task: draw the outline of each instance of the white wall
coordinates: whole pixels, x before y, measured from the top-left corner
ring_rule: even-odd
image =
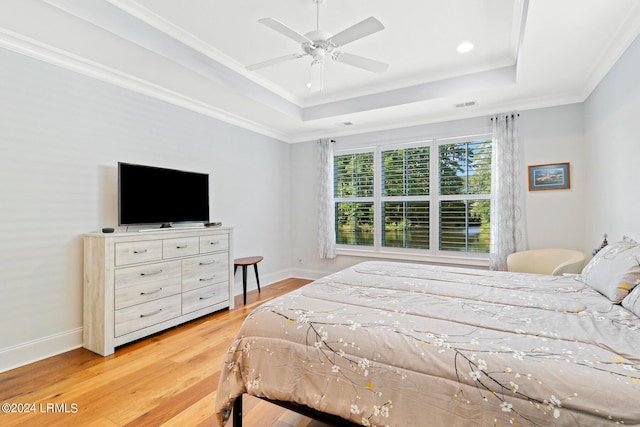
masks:
[[[289,222],[290,145],[18,54],[0,49],[0,230],[0,367],[0,371],[70,349],[81,345],[82,309],[82,234],[117,224],[117,161],[124,161],[210,173],[211,218],[235,227],[234,252],[235,257],[259,254],[266,258],[260,265],[261,280],[265,284],[291,276]],[[236,276],[236,290],[241,293],[241,276]],[[248,287],[255,288],[255,281],[250,274]]]
[[[586,192],[584,158],[583,115],[583,104],[572,104],[564,106],[525,111],[521,112],[521,137],[525,163],[522,167],[522,176],[525,194],[528,247],[531,249],[547,247],[560,247],[580,250],[584,250],[584,201]],[[528,191],[528,165],[570,162],[571,188],[567,190]]]
[[[581,249],[584,244],[583,238],[584,222],[581,214],[584,198],[583,138],[582,103],[564,106],[526,111],[521,112],[520,138],[523,146],[522,180],[526,203],[525,214],[529,247],[534,248],[554,246]],[[292,224],[293,248],[292,259],[294,274],[300,277],[316,278],[326,274],[366,260],[365,258],[341,255],[332,260],[320,259],[317,254],[317,205],[318,149],[316,141],[293,145],[292,151],[292,205],[296,212]],[[491,132],[491,125],[488,116],[470,119],[336,138],[336,150],[340,149],[433,138],[460,136]],[[566,190],[527,192],[527,165],[570,161],[572,170],[572,189]]]
[[[211,174],[211,218],[235,226],[235,256],[264,254],[261,274],[264,284],[290,276],[315,278],[364,260],[343,255],[334,260],[320,260],[316,251],[317,209],[317,148],[315,142],[290,145],[11,52],[0,50],[0,243],[0,326],[0,371],[81,345],[82,309],[82,233],[117,224],[116,163],[123,161],[206,172]],[[640,68],[640,43],[637,39],[585,103],[521,112],[521,136],[524,146],[523,178],[529,247],[562,246],[590,251],[607,231],[614,240],[624,233],[640,239],[640,227],[636,219],[640,201],[634,195],[634,187],[640,180],[640,173],[636,165],[640,149],[637,139],[640,129],[640,82],[635,76]],[[339,138],[339,148],[483,132],[490,130],[487,117],[476,118]],[[526,192],[526,165],[569,161],[572,166],[572,190]],[[235,290],[241,291],[239,274]]]
[[[590,248],[598,247],[604,233],[608,233],[610,242],[618,240],[625,234],[640,240],[640,197],[638,197],[638,186],[640,182],[640,84],[640,38],[637,38],[631,45],[586,101],[584,106],[585,118],[586,177],[587,198],[585,208],[586,221],[585,236]]]

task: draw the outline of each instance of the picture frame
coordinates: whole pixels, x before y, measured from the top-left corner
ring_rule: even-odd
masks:
[[[555,190],[570,189],[570,164],[566,162],[564,163],[542,164],[528,166],[528,173],[529,191],[550,190]]]

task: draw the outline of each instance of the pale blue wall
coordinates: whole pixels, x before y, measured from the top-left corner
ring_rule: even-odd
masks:
[[[637,38],[630,46],[592,93],[584,104],[585,151],[586,155],[585,174],[587,189],[584,213],[586,220],[585,237],[591,247],[599,246],[603,233],[609,233],[609,242],[618,240],[625,234],[640,240],[640,186],[640,83],[640,38]]]

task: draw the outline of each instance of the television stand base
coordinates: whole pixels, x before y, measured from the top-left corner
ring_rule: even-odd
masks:
[[[178,225],[174,224],[167,227],[147,228],[143,228],[136,230],[139,232],[146,232],[161,231],[182,230],[199,229],[203,229],[206,227],[202,224],[190,224]]]

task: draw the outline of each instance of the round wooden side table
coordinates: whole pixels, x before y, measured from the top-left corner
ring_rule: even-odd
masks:
[[[258,291],[260,292],[260,285],[258,273],[258,269],[257,264],[264,259],[262,256],[253,256],[249,257],[239,258],[234,260],[234,276],[238,266],[242,266],[243,282],[243,301],[246,306],[247,280],[247,268],[249,265],[253,265],[257,284]]]

